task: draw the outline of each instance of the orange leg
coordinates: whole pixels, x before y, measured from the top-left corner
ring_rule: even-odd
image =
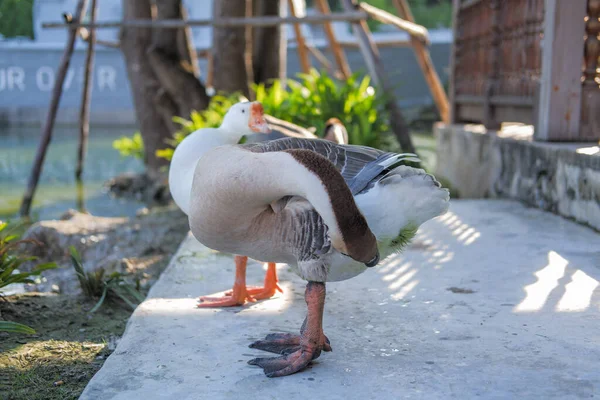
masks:
[[[265,273],[264,286],[262,287],[255,287],[247,288],[247,293],[252,296],[256,300],[261,300],[270,298],[274,296],[277,291],[283,293],[282,289],[277,283],[278,281],[276,267],[276,263],[268,263],[268,268],[266,274]],[[231,295],[233,291],[230,291],[225,293],[227,295]]]
[[[242,256],[235,256],[236,271],[235,280],[232,291],[227,293],[222,297],[210,297],[204,296],[200,298],[201,303],[196,306],[200,308],[221,307],[242,306],[248,301],[253,302],[256,300],[249,295],[246,286],[246,269],[248,257]]]

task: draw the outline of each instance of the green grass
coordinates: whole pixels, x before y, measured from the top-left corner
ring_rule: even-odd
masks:
[[[121,336],[131,313],[127,308],[118,306],[101,309],[91,315],[87,312],[95,303],[80,297],[57,295],[23,295],[7,297],[0,305],[3,318],[11,320],[18,319],[37,330],[38,335],[18,335],[0,336],[0,398],[15,400],[52,400],[77,399],[93,375],[97,372],[112,349],[109,344],[114,336]]]

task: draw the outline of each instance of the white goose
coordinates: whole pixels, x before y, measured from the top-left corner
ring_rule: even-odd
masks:
[[[238,143],[243,136],[250,136],[261,133],[279,137],[318,138],[313,133],[296,125],[264,114],[262,105],[258,102],[240,102],[231,107],[226,114],[220,127],[216,128],[203,128],[191,133],[176,147],[171,162],[169,172],[169,186],[174,201],[183,212],[189,215],[189,204],[194,170],[199,160],[205,152],[221,145]],[[233,289],[221,297],[200,297],[201,302],[197,307],[218,307],[237,306],[258,300],[272,297],[278,291],[283,291],[278,285],[278,281],[275,263],[269,262],[263,287],[246,287],[246,269],[248,257],[243,255],[235,255],[236,273]],[[347,143],[348,137],[344,127],[338,119],[332,119],[327,122],[325,129],[325,138],[338,143]]]
[[[322,330],[322,317],[325,298],[325,282],[349,279],[361,273],[395,251],[400,251],[412,238],[421,224],[446,212],[449,204],[449,192],[422,170],[399,164],[415,159],[412,154],[396,154],[361,146],[341,145],[318,139],[285,138],[262,143],[220,146],[206,152],[198,162],[194,174],[188,214],[191,230],[196,239],[208,247],[219,251],[246,255],[257,260],[288,263],[300,277],[308,281],[305,296],[308,308],[308,314],[299,335],[271,334],[264,340],[253,343],[250,347],[286,354],[280,357],[252,359],[249,364],[261,366],[268,377],[289,375],[302,369],[323,351],[330,351],[331,347]]]
[[[183,139],[175,149],[169,168],[169,186],[172,197],[177,206],[188,216],[194,171],[199,159],[210,149],[223,145],[238,143],[243,136],[259,133],[271,133],[271,130],[264,117],[264,111],[262,105],[257,102],[241,102],[232,106],[225,115],[219,128],[203,128],[193,132]],[[272,297],[277,290],[282,291],[277,284],[276,263],[269,263],[265,278],[264,287],[246,288],[246,268],[248,256],[235,255],[236,273],[233,289],[221,298],[202,296],[198,307],[221,307],[242,305],[247,302]]]

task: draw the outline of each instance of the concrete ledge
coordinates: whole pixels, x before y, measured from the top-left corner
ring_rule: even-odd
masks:
[[[424,224],[411,248],[352,280],[328,285],[323,328],[333,344],[333,353],[323,353],[308,370],[288,377],[267,379],[261,369],[247,365],[247,359],[268,354],[248,348],[249,342],[275,331],[297,332],[305,314],[304,283],[283,266],[279,267],[283,295],[243,308],[211,310],[195,308],[196,296],[227,290],[233,280],[233,258],[212,251],[188,237],[143,304],[135,311],[117,348],[87,386],[80,400],[229,399],[420,399],[587,399],[600,392],[598,327],[600,323],[599,256],[600,236],[590,229],[539,210],[529,209],[514,201],[497,200],[452,202],[449,214]],[[263,282],[263,268],[256,264],[248,266],[248,282]]]
[[[516,199],[524,202],[529,205],[567,217],[600,230],[600,147],[598,143],[577,144],[542,143],[533,141],[533,130],[531,126],[515,125],[507,125],[500,131],[487,131],[482,125],[452,125],[436,124],[435,131],[437,142],[437,177],[445,178],[461,198],[490,198],[500,197]]]

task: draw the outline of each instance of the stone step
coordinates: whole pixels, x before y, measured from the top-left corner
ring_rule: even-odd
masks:
[[[235,273],[232,257],[209,250],[188,236],[169,266],[130,319],[122,341],[81,395],[83,400],[176,399],[399,399],[403,398],[426,399],[470,398],[495,399],[563,399],[586,398],[599,394],[600,324],[600,236],[592,230],[543,211],[527,208],[517,202],[500,200],[454,200],[448,214],[425,224],[409,249],[350,281],[328,284],[323,327],[333,347],[302,372],[282,378],[267,378],[260,368],[246,364],[252,357],[272,355],[248,348],[248,344],[272,332],[298,332],[307,309],[303,297],[305,283],[281,264],[278,268],[283,294],[248,306],[225,309],[196,309],[196,297],[229,290]],[[248,284],[262,284],[265,267],[254,261],[248,265]]]

